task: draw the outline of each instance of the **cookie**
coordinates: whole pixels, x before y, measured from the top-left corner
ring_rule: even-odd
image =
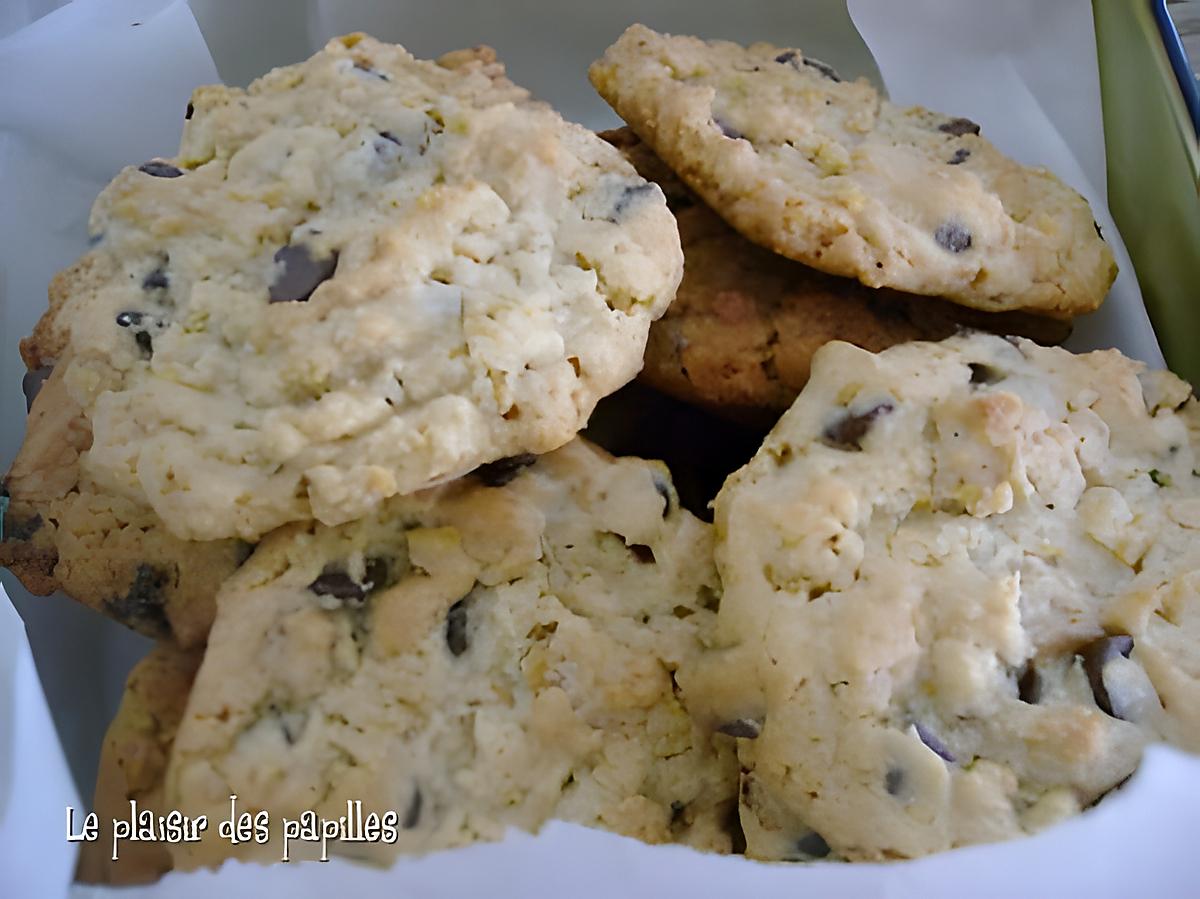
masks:
[[[49,374],[32,403],[23,446],[3,482],[4,496],[0,500],[0,563],[10,569],[33,594],[46,595],[60,589],[82,603],[152,638],[173,638],[186,647],[201,644],[212,622],[217,587],[248,555],[251,545],[235,538],[200,542],[182,540],[170,533],[148,506],[100,487],[81,469],[80,458],[91,444],[90,422],[66,390],[61,366]]]
[[[620,149],[643,177],[660,185],[677,220],[685,259],[684,277],[666,314],[651,326],[641,379],[666,393],[743,421],[771,423],[790,405],[807,380],[813,352],[830,340],[844,340],[874,352],[910,340],[939,340],[966,328],[1026,336],[1047,344],[1059,343],[1070,334],[1069,322],[1022,312],[984,312],[938,299],[867,287],[857,281],[828,275],[764,249],[740,236],[679,180],[628,127],[600,134]]]
[[[529,98],[479,61],[453,71],[360,35],[336,39],[305,63],[272,71],[245,90],[209,86],[194,93],[178,156],[124,169],[99,196],[89,223],[95,245],[65,279],[66,295],[36,331],[26,359],[40,360],[39,342],[66,341],[64,383],[91,422],[92,442],[79,464],[102,490],[149,506],[175,536],[193,540],[257,537],[286,522],[313,518],[334,525],[366,514],[385,498],[429,487],[503,456],[550,450],[572,439],[599,398],[632,378],[641,364],[646,331],[674,294],[682,264],[676,228],[659,190],[641,179],[613,148]]]
[[[610,457],[580,439],[547,456],[509,460],[432,491],[388,500],[366,519],[337,527],[292,524],[268,536],[219,594],[217,618],[171,754],[164,795],[169,808],[224,817],[234,793],[240,808],[268,810],[274,829],[310,810],[329,820],[347,815],[347,803],[361,800],[361,815],[391,816],[394,840],[371,843],[330,840],[329,851],[386,863],[400,853],[414,853],[501,837],[507,826],[535,830],[550,817],[579,822],[647,840],[728,852],[737,779],[731,739],[702,731],[692,722],[673,672],[700,650],[715,620],[717,589],[709,528],[681,509],[664,466]],[[281,858],[282,843],[232,845],[214,835],[212,841],[171,846],[177,868],[214,864],[231,854],[266,860]],[[290,843],[292,859],[321,853],[319,844]]]
[[[917,107],[900,107],[882,99],[866,80],[844,81],[829,67],[796,51],[761,43],[745,48],[729,42],[663,35],[635,24],[590,69],[592,84],[634,131],[715,210],[749,239],[820,270],[857,279],[870,286],[943,297],[986,311],[1022,309],[1065,318],[1097,309],[1116,274],[1113,255],[1099,235],[1086,200],[1045,169],[1020,166],[983,139],[977,124]]]
[[[78,285],[104,281],[94,273],[99,257],[90,254],[54,278],[49,286],[49,312],[20,347],[29,371],[23,383],[30,409],[24,445],[4,480],[0,534],[0,564],[9,568],[31,592],[43,596],[58,590],[152,638],[172,638],[185,647],[202,643],[212,622],[217,587],[243,561],[253,546],[235,538],[210,541],[183,541],[170,532],[146,502],[98,485],[79,461],[92,444],[91,421],[63,384],[74,305],[80,301]],[[508,82],[492,48],[479,47],[446,53],[436,64],[467,76],[485,76],[497,90],[509,90],[518,100],[525,95]]]
[[[170,855],[164,842],[122,841],[117,861],[111,859],[113,842],[112,821],[129,819],[131,803],[156,815],[166,814],[162,791],[168,758],[201,657],[200,651],[185,651],[166,643],[157,646],[135,666],[128,677],[119,709],[104,738],[91,811],[98,815],[99,839],[82,843],[75,879],[85,883],[123,885],[153,882],[172,867]]]
[[[1163,737],[1195,752],[1200,745],[1200,406],[1184,382],[1108,351],[1079,356],[1022,340],[974,335],[895,347],[875,355],[839,341],[817,352],[809,384],[751,462],[728,481],[715,502],[716,559],[724,588],[714,652],[679,676],[689,695],[706,697],[709,726],[740,737],[741,819],[751,857],[891,860],[1033,832],[1100,799],[1134,771],[1146,741]]]

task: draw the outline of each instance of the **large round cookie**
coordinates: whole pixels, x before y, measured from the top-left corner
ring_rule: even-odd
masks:
[[[394,842],[329,844],[331,851],[385,861],[395,856],[500,837],[507,825],[535,830],[552,816],[612,830],[651,842],[675,841],[726,852],[737,781],[732,741],[694,726],[672,672],[699,651],[715,620],[716,588],[709,528],[681,509],[664,467],[634,459],[615,459],[580,440],[546,456],[506,464],[434,490],[390,500],[364,520],[334,528],[293,524],[267,537],[218,596],[218,614],[171,756],[164,795],[167,807],[224,817],[234,793],[241,808],[268,810],[274,827],[308,809],[332,820],[346,814],[348,800],[362,800],[362,815],[396,813]],[[234,846],[215,836],[208,842],[171,846],[178,867],[212,864],[233,853],[278,860],[283,844]],[[291,844],[292,859],[319,853],[319,846]]]
[[[3,481],[0,497],[0,564],[9,568],[33,594],[45,595],[60,589],[75,599],[153,638],[170,637],[186,647],[203,642],[211,624],[217,587],[247,555],[251,547],[238,539],[187,542],[171,533],[147,503],[99,485],[79,460],[92,444],[91,420],[63,384],[69,350],[72,307],[81,301],[77,286],[93,280],[94,257],[87,256],[54,278],[48,289],[50,311],[20,347],[29,370],[22,383],[30,409],[23,445]],[[436,64],[469,76],[487,76],[497,90],[513,89],[490,47],[479,47],[447,53]]]
[[[1101,238],[1086,201],[1045,169],[1023,167],[998,152],[969,120],[887,102],[864,80],[844,82],[829,67],[796,51],[761,43],[745,48],[733,43],[663,35],[635,24],[589,70],[596,89],[652,149],[717,211],[749,239],[824,271],[914,293],[946,297],[983,310],[1027,309],[1065,318],[1099,306],[1117,271],[1112,254]]]
[[[812,354],[830,340],[844,340],[874,352],[905,341],[944,339],[965,328],[1031,337],[1041,343],[1059,343],[1069,335],[1071,325],[1061,320],[1019,312],[984,312],[938,299],[867,287],[857,281],[828,275],[764,249],[742,237],[705,205],[628,127],[600,134],[622,151],[643,177],[660,185],[677,220],[685,258],[684,277],[666,314],[651,326],[641,379],[666,393],[743,421],[771,423],[791,404],[808,379]]]
[[[895,347],[877,355],[837,342],[817,352],[810,383],[750,463],[729,480],[716,500],[717,560],[724,588],[718,627],[719,652],[679,679],[693,696],[709,695],[709,722],[737,735],[743,772],[741,812],[749,854],[761,858],[897,859],[1032,832],[1099,799],[1135,770],[1145,741],[1161,737],[1200,751],[1200,406],[1182,381],[1165,372],[1148,372],[1113,350],[1077,356],[1024,341],[977,335]]]
[[[71,273],[68,299],[50,311],[36,335],[68,334],[65,384],[91,420],[93,442],[80,464],[103,490],[147,503],[175,535],[189,539],[254,538],[287,521],[313,518],[335,524],[365,514],[381,500],[461,475],[481,463],[521,452],[544,452],[565,443],[582,426],[596,400],[632,378],[640,366],[647,328],[671,299],[682,269],[677,230],[658,189],[645,183],[612,148],[479,66],[451,70],[354,34],[337,40],[303,64],[273,71],[244,91],[215,86],[195,91],[178,156],[125,169],[100,196],[90,221],[96,245]]]

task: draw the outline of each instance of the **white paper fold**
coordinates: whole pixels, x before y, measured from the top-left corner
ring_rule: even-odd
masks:
[[[552,824],[538,838],[513,833],[505,842],[403,861],[387,872],[339,862],[268,867],[229,864],[219,872],[176,875],[130,894],[155,897],[268,896],[655,896],[670,895],[936,897],[1047,895],[1194,895],[1194,835],[1200,832],[1200,760],[1155,747],[1132,784],[1094,810],[1035,839],[958,851],[918,862],[883,866],[770,866],[641,843],[568,825]],[[94,195],[121,165],[174,151],[190,88],[215,79],[214,64],[187,7],[181,0],[79,0],[0,42],[0,422],[0,463],[6,468],[19,443],[24,410],[15,344],[42,311],[47,280],[84,249],[86,216]],[[1088,1],[987,0],[851,0],[851,11],[894,98],[971,116],[1004,149],[1023,161],[1047,164],[1089,197],[1125,271],[1103,312],[1079,329],[1075,347],[1114,345],[1154,363],[1160,360],[1123,247],[1104,206],[1104,164]],[[797,45],[854,73],[871,69],[837,2],[724,4],[666,0],[653,6],[622,0],[599,5],[453,0],[437,4],[341,2],[239,4],[193,0],[223,69],[247,76],[271,63],[300,58],[334,32],[364,28],[427,55],[484,40],[499,47],[516,79],[559,105],[566,116],[597,126],[611,121],[586,84],[586,64],[635,17],[662,29]],[[64,808],[74,797],[20,625],[5,607],[0,622],[0,896],[57,896],[75,854],[64,838]],[[73,750],[97,746],[135,642],[64,600],[38,600],[11,586],[27,620],[47,691]],[[73,896],[110,895],[104,890],[75,885]]]

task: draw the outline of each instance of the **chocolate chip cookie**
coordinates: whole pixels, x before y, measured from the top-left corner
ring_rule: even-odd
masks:
[[[1185,382],[1109,351],[1077,356],[1022,340],[975,335],[894,347],[876,355],[839,341],[817,351],[811,380],[748,465],[731,477],[716,500],[717,562],[724,589],[715,652],[679,677],[689,695],[705,698],[710,726],[738,738],[742,774],[741,817],[750,856],[769,859],[893,859],[1030,833],[1095,802],[1134,771],[1146,741],[1162,738],[1200,750],[1200,407]]]
[[[820,270],[857,279],[868,285],[942,297],[986,311],[1024,309],[1063,318],[1097,309],[1116,274],[1113,255],[1098,233],[1086,200],[1045,169],[1021,166],[999,152],[970,120],[888,103],[865,80],[845,81],[829,67],[796,51],[761,43],[745,48],[734,43],[665,35],[635,24],[589,70],[593,85],[634,131],[715,210],[749,239]]]

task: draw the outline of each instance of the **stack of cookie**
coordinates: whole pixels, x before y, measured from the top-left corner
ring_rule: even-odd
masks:
[[[1,559],[35,592],[62,591],[160,641],[134,672],[104,747],[95,803],[105,822],[129,804],[225,819],[231,806],[280,818],[392,815],[391,840],[330,839],[330,851],[381,862],[564,818],[639,838],[775,860],[902,858],[1035,831],[1094,802],[1129,776],[1150,739],[1200,749],[1200,406],[1184,383],[1108,352],[1078,356],[1003,332],[1053,343],[1102,299],[1116,271],[1084,201],[1049,174],[1007,161],[965,120],[894,106],[797,51],[668,37],[635,25],[592,67],[592,81],[633,128],[596,137],[527,97],[485,48],[427,62],[358,34],[336,40],[307,62],[271,72],[245,91],[204,87],[194,94],[179,155],[122,171],[95,204],[92,250],[51,285],[51,307],[22,348],[34,386],[26,441],[8,476]],[[645,378],[675,396],[752,426],[712,425],[752,461],[721,484],[712,527],[686,508],[664,464],[614,456],[578,436],[600,401],[636,376],[645,356]],[[278,860],[278,842],[232,842],[213,831],[197,842],[131,844],[118,863],[85,854],[82,877],[135,881],[233,858]],[[653,394],[631,393],[589,430],[617,448],[660,408]],[[681,480],[714,473],[687,434],[666,433]],[[321,855],[321,844],[298,842],[289,857]],[[765,440],[753,429],[787,411]]]

